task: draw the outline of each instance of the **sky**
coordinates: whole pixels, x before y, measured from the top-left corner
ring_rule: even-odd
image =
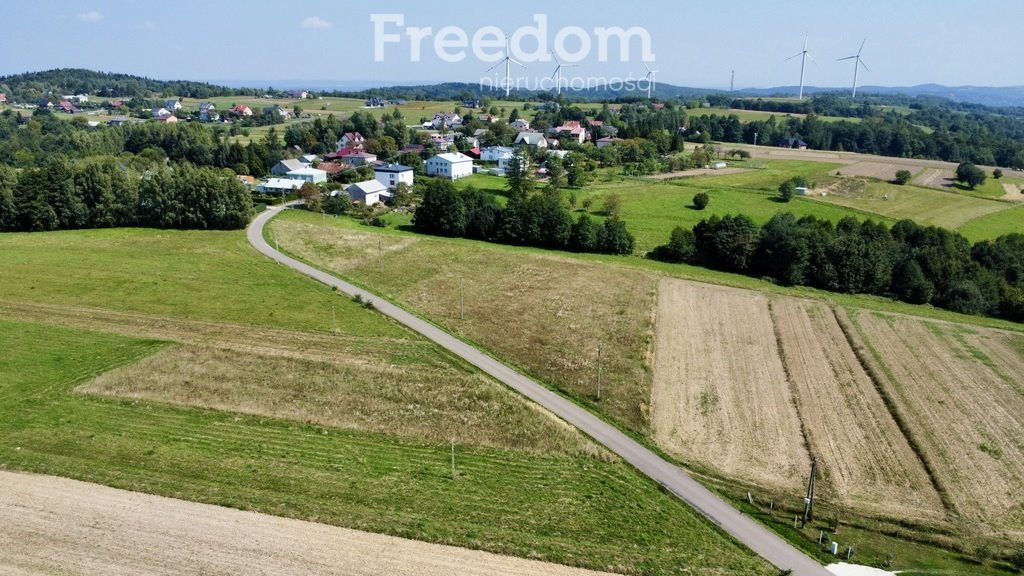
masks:
[[[656,72],[655,81],[704,88],[728,88],[734,71],[736,88],[797,85],[800,73],[800,53],[807,35],[806,86],[844,87],[853,82],[854,60],[836,61],[855,54],[864,39],[860,85],[905,86],[925,83],[990,86],[1024,86],[1024,1],[1018,0],[700,0],[624,1],[588,0],[489,2],[479,0],[342,2],[177,0],[169,3],[134,0],[24,1],[0,0],[0,75],[62,67],[77,67],[163,79],[186,79],[266,86],[399,84],[451,81],[496,83],[504,73],[504,64],[488,72],[505,51],[501,30],[513,37],[511,55],[526,66],[511,65],[513,75],[522,87],[542,87],[541,78],[550,79],[557,65],[548,53],[562,60],[564,82],[627,81],[645,77],[648,67]],[[622,37],[629,51],[621,53]]]

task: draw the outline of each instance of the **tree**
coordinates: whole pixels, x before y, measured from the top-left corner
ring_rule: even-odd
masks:
[[[708,204],[710,199],[708,194],[705,192],[698,192],[693,198],[693,205],[697,210],[701,210],[705,209]]]
[[[405,182],[399,182],[396,186],[392,202],[395,207],[403,207],[411,205],[413,200],[412,192],[410,186]]]
[[[665,245],[658,246],[651,252],[650,257],[654,259],[668,262],[683,263],[693,262],[696,252],[695,239],[693,231],[679,226],[676,226],[671,233],[669,242]]]
[[[614,218],[620,216],[622,207],[622,201],[621,196],[614,192],[605,195],[603,206],[603,211],[606,216]]]
[[[780,200],[784,202],[790,202],[795,194],[795,186],[793,180],[789,179],[781,183],[778,189]]]
[[[983,184],[986,179],[985,172],[970,162],[964,162],[958,165],[955,174],[955,180],[964,184],[973,190],[979,185]]]
[[[631,254],[634,248],[635,240],[631,233],[627,229],[625,223],[617,217],[613,216],[606,219],[598,235],[598,250],[603,253],[624,255]]]
[[[563,166],[562,160],[556,156],[549,155],[546,160],[547,173],[549,183],[552,187],[559,188],[566,186],[566,172]]]
[[[515,152],[509,162],[506,172],[506,185],[510,197],[526,198],[534,188],[534,179],[529,169],[528,162],[523,149],[519,148]]]
[[[304,203],[307,210],[315,212],[321,210],[323,194],[319,186],[311,182],[305,182],[298,190],[298,196]]]
[[[598,246],[598,228],[586,212],[580,214],[575,223],[573,224],[570,239],[570,249],[580,252],[593,252],[597,250]]]
[[[322,204],[322,210],[328,214],[337,215],[342,215],[348,212],[352,206],[351,200],[347,193],[338,190],[324,198]]]
[[[434,179],[426,185],[422,202],[415,211],[412,222],[414,228],[418,231],[443,236],[460,237],[464,235],[466,227],[466,211],[462,199],[450,181]]]
[[[912,178],[912,173],[908,170],[903,169],[899,170],[895,174],[894,183],[900,185],[904,185],[908,183]]]
[[[993,178],[995,179],[999,179],[1003,176],[1003,172],[1001,168],[995,168],[993,171]]]

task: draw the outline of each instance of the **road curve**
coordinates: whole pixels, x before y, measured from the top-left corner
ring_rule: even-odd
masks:
[[[247,229],[248,242],[259,252],[280,263],[349,295],[372,301],[376,309],[453,353],[542,406],[597,441],[658,483],[779,569],[790,569],[795,576],[832,576],[825,568],[752,519],[744,515],[697,482],[680,469],[581,407],[439,328],[379,297],[331,275],[278,252],[265,241],[263,231],[267,222],[280,212],[280,208],[269,208],[254,219]]]

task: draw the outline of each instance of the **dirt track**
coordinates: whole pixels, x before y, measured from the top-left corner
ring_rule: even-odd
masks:
[[[0,572],[17,576],[43,574],[109,575],[150,574],[274,574],[414,575],[514,575],[525,574],[580,576],[599,573],[535,561],[410,540],[126,491],[54,477],[0,471],[0,541]]]

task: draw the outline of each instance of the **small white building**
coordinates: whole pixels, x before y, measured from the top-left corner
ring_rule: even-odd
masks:
[[[432,157],[425,162],[425,171],[427,175],[445,178],[452,180],[456,180],[472,174],[472,158],[461,153],[456,152],[439,154]]]
[[[286,178],[271,178],[257,185],[257,191],[271,193],[287,194],[301,187],[303,182],[299,180]]]
[[[727,163],[722,161],[717,161],[712,164],[712,169],[717,170],[723,169],[727,168]]]
[[[480,158],[482,161],[495,162],[500,162],[504,159],[505,161],[513,156],[515,152],[515,148],[500,146],[490,146],[492,147],[482,148]]]
[[[518,134],[514,143],[516,145],[521,145],[521,144],[534,147],[540,149],[546,149],[548,146],[547,138],[543,133],[537,132],[531,132],[523,131]]]
[[[498,169],[504,172],[506,172],[511,169],[513,162],[514,158],[513,154],[509,156],[498,161]],[[524,168],[529,166],[529,160],[525,155],[521,155],[521,161],[525,164]]]
[[[414,170],[410,167],[395,163],[377,165],[374,169],[375,179],[383,184],[390,190],[395,190],[398,184],[405,183],[411,188],[414,182]]]
[[[808,196],[809,192],[807,187],[795,187],[795,194],[801,196]]]
[[[360,202],[367,206],[370,206],[391,199],[392,195],[387,186],[375,179],[351,184],[346,190],[346,192],[352,201]]]
[[[519,132],[530,129],[529,121],[523,118],[518,118],[509,124],[510,127]]]
[[[310,167],[303,167],[303,168],[292,170],[286,173],[287,178],[295,180],[299,180],[305,182],[319,183],[326,182],[327,178],[327,173],[326,171]]]

